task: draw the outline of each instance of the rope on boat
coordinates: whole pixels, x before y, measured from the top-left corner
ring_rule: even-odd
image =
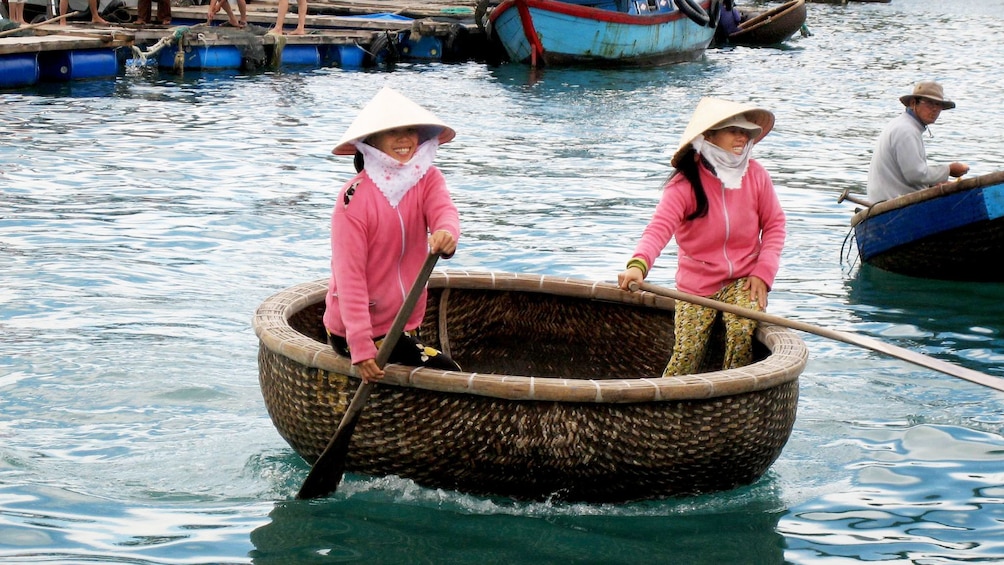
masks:
[[[139,64],[145,66],[149,58],[176,41],[180,42],[181,38],[189,31],[187,25],[174,29],[173,33],[162,38],[145,52],[135,45],[132,46],[133,53],[139,61]],[[177,64],[177,55],[175,63]]]
[[[287,37],[283,34],[273,34],[275,38],[273,46],[273,55],[269,65],[272,69],[277,69],[281,66],[282,54],[287,43]]]
[[[857,249],[855,244],[849,243],[854,233],[854,227],[852,226],[846,235],[841,246],[840,255],[840,265],[846,265],[848,272],[853,271],[860,258],[860,254],[859,252],[852,255],[853,251]]]

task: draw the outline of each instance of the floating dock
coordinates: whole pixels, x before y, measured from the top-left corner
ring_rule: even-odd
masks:
[[[405,7],[396,2],[374,0],[363,2],[308,2],[305,35],[291,35],[297,24],[297,2],[290,1],[283,34],[270,32],[277,22],[277,0],[252,0],[247,3],[246,26],[231,26],[223,9],[209,22],[207,6],[172,6],[171,25],[135,25],[136,8],[119,7],[113,15],[130,21],[94,25],[85,13],[86,20],[71,19],[66,23],[38,23],[0,32],[0,89],[27,87],[42,81],[90,80],[115,77],[127,64],[152,65],[176,74],[191,70],[282,68],[296,66],[359,68],[397,61],[457,61],[485,59],[492,51],[483,27],[476,22],[474,4],[440,3],[435,0]],[[236,18],[240,16],[236,2],[230,2]]]

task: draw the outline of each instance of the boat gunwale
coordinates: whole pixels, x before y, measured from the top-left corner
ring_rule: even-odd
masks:
[[[806,345],[793,331],[775,325],[759,323],[756,338],[772,352],[766,358],[741,368],[672,377],[649,377],[614,379],[578,379],[448,371],[388,364],[381,384],[449,393],[470,394],[510,400],[603,403],[634,403],[705,399],[764,390],[798,379],[807,362],[808,352]],[[255,312],[252,325],[262,347],[306,366],[355,378],[353,366],[347,358],[337,355],[328,344],[320,342],[294,329],[288,322],[294,314],[323,300],[327,289],[327,278],[289,287],[266,299]],[[626,292],[611,284],[542,275],[450,271],[434,272],[429,281],[429,288],[456,288],[507,291],[523,291],[581,298],[668,310],[674,310],[674,300],[644,292]]]
[[[806,11],[805,0],[790,0],[784,4],[758,14],[745,22],[740,23],[739,29],[728,36],[730,40],[740,39],[757,31],[770,24],[776,24],[780,20],[789,18],[793,16],[797,16],[796,11],[803,13],[798,27],[804,24]],[[793,33],[799,28],[795,28]]]
[[[935,199],[952,194],[996,185],[1004,183],[1004,171],[1000,171],[951,182],[947,182],[876,203],[854,214],[851,219],[851,226],[854,227],[866,220],[881,214],[905,208],[913,204]]]
[[[660,12],[647,15],[637,14],[598,8],[557,0],[505,0],[494,8],[489,16],[489,20],[493,22],[505,12],[510,9],[518,9],[518,4],[524,4],[527,8],[549,13],[558,14],[592,22],[623,24],[634,26],[642,26],[661,25],[681,19],[689,19],[679,8],[669,12]]]

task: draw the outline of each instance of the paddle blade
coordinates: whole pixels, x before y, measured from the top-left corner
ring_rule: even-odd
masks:
[[[345,463],[350,440],[359,417],[373,386],[372,383],[364,381],[357,390],[334,435],[314,465],[297,495],[298,499],[307,499],[325,496],[335,491],[344,473]],[[429,254],[416,279],[408,293],[385,338],[379,348],[375,360],[378,366],[382,368],[387,361],[422,293],[438,259],[439,254]]]
[[[358,419],[354,418],[342,424],[322,454],[314,464],[296,496],[297,499],[312,499],[324,497],[335,492],[344,474],[349,445]]]

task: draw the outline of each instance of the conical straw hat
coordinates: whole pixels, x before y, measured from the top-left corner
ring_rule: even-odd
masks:
[[[440,144],[447,143],[455,137],[455,131],[430,112],[410,100],[392,88],[383,87],[361,111],[344,134],[332,152],[337,155],[355,155],[356,149],[350,142],[361,140],[376,132],[408,126],[426,126],[430,131],[423,131],[423,141],[438,135]]]
[[[700,100],[688,125],[681,137],[679,146],[672,159],[671,164],[676,167],[689,146],[697,136],[709,130],[717,129],[730,126],[736,126],[755,131],[754,143],[758,143],[770,132],[773,127],[775,119],[773,113],[765,109],[750,105],[715,98],[705,97]]]

